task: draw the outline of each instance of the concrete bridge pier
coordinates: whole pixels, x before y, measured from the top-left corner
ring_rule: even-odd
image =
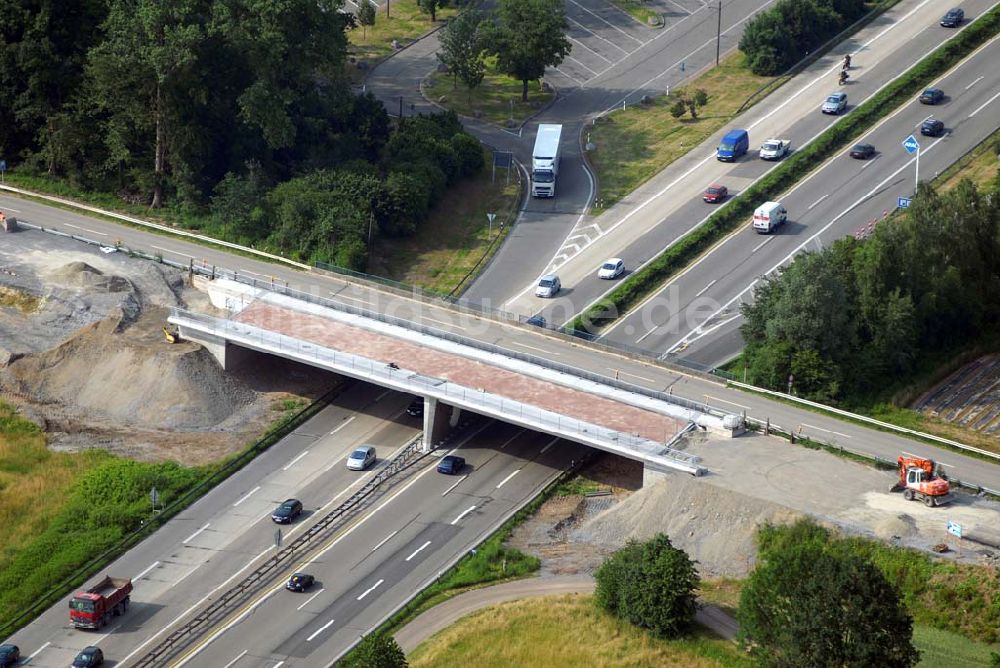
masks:
[[[449,429],[457,426],[460,414],[460,409],[440,404],[437,398],[425,397],[423,417],[424,421],[424,434],[422,452],[430,452],[436,444],[442,441]],[[450,415],[447,409],[451,408]]]
[[[259,354],[255,351],[232,343],[226,339],[206,332],[192,330],[179,326],[178,331],[182,340],[193,341],[200,344],[215,357],[220,366],[227,371],[231,371],[239,367],[247,360]]]

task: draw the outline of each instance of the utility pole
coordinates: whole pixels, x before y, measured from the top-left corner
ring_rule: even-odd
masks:
[[[722,4],[722,0],[719,0],[718,7],[717,39],[717,43],[716,64],[718,67],[720,60],[721,36],[721,22]]]

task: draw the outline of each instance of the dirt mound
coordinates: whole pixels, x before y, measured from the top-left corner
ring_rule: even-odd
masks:
[[[873,527],[874,533],[882,539],[905,538],[916,536],[919,532],[916,520],[911,516],[903,512],[892,517],[888,517],[876,522]]]
[[[102,292],[107,293],[132,291],[133,285],[128,279],[118,275],[106,275],[98,269],[84,262],[75,261],[64,265],[50,272],[48,276],[49,280],[56,284],[66,287],[80,288],[90,292]]]
[[[215,427],[254,400],[254,393],[227,375],[207,351],[193,344],[167,345],[157,327],[166,319],[160,309],[151,309],[134,325],[123,331],[121,318],[110,318],[86,327],[54,349],[25,356],[10,363],[3,372],[2,383],[15,393],[30,393],[37,402],[74,406],[91,420],[100,416],[115,422],[141,425],[158,429],[195,430]]]
[[[756,552],[755,538],[756,528],[763,523],[790,523],[802,514],[781,505],[719,488],[703,480],[681,475],[671,475],[664,481],[645,487],[587,521],[570,534],[571,540],[578,543],[593,543],[615,549],[624,544],[628,538],[644,539],[661,532],[667,534],[675,545],[683,549],[700,564],[700,572],[705,576],[744,576],[752,567]]]

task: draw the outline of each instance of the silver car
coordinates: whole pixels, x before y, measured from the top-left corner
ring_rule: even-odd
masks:
[[[358,448],[351,453],[347,460],[346,467],[351,470],[364,470],[376,462],[376,451],[374,446],[366,445]]]
[[[553,297],[560,291],[561,287],[560,279],[555,274],[549,274],[541,277],[535,291],[535,296],[545,298],[549,298]]]
[[[846,93],[842,92],[836,92],[829,95],[824,102],[821,109],[823,113],[832,114],[838,114],[846,109],[848,99]]]

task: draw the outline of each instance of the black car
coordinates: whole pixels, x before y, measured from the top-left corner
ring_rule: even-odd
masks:
[[[439,463],[437,467],[438,472],[450,475],[459,473],[465,467],[465,461],[462,457],[454,455],[446,455]]]
[[[871,157],[875,154],[875,147],[870,144],[857,144],[850,150],[850,157],[858,159],[867,159]]]
[[[940,25],[943,27],[947,27],[952,28],[957,27],[964,21],[964,10],[960,8],[952,8],[944,15],[940,21]]]
[[[95,646],[87,646],[77,655],[72,664],[72,668],[95,668],[104,664],[104,660],[103,653],[101,649]]]
[[[944,123],[940,120],[929,118],[921,125],[920,131],[922,135],[936,137],[941,135],[944,130]]]
[[[941,89],[933,88],[929,88],[924,91],[919,98],[919,102],[924,104],[935,105],[941,102],[945,96]]]
[[[286,589],[297,592],[303,592],[310,588],[315,582],[314,576],[306,573],[294,573],[286,584]]]
[[[276,508],[271,517],[274,522],[283,524],[292,522],[303,512],[303,506],[300,500],[294,499],[288,499]]]
[[[545,318],[539,314],[537,314],[532,316],[526,320],[526,324],[535,326],[545,328],[547,324]]]
[[[423,415],[424,409],[424,399],[420,398],[415,398],[409,405],[406,410],[407,415],[418,417]]]
[[[16,665],[20,658],[20,651],[17,645],[10,644],[0,645],[0,668],[4,668]]]

